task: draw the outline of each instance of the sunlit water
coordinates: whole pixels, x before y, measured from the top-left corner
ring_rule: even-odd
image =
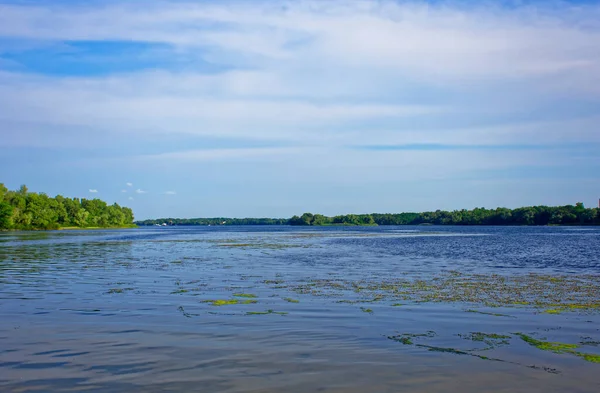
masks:
[[[46,391],[357,392],[535,391],[556,392],[600,392],[600,364],[587,361],[580,354],[600,355],[600,311],[595,307],[600,281],[600,228],[368,227],[364,228],[211,227],[154,228],[104,231],[74,231],[0,234],[0,391]],[[578,345],[572,352],[556,353],[527,344],[518,333],[537,339]],[[552,311],[562,298],[582,307]],[[504,338],[479,340],[473,333],[495,334]]]

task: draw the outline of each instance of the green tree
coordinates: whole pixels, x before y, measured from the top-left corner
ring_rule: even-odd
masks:
[[[2,201],[0,201],[0,229],[9,229],[13,226],[12,219],[13,209],[11,205],[9,203]]]
[[[89,212],[87,211],[83,208],[82,208],[77,211],[74,222],[78,227],[85,227],[89,224],[88,223]]]

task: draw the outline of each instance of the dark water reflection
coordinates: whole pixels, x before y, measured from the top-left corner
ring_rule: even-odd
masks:
[[[85,231],[0,234],[0,391],[67,391],[336,392],[549,391],[600,392],[599,365],[576,354],[600,355],[600,230],[592,228],[498,228],[412,227],[299,229],[284,227],[206,227],[198,228],[158,228],[116,231]],[[517,332],[539,340],[575,344],[578,348],[560,353],[538,349],[521,339]],[[471,333],[488,333],[482,341]],[[212,305],[218,300],[239,304]]]

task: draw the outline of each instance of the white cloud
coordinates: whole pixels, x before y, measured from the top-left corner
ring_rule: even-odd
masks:
[[[133,197],[129,197],[128,200],[132,201],[135,199]]]
[[[125,184],[129,187],[132,187],[133,185],[133,184],[129,182]]]
[[[226,60],[272,66],[274,62],[291,69],[298,60],[303,65],[317,64],[321,66],[370,67],[408,71],[419,75],[506,76],[556,73],[568,70],[593,70],[597,60],[599,7],[595,5],[514,7],[493,6],[488,3],[477,6],[465,6],[450,2],[434,5],[411,2],[348,0],[330,2],[306,0],[290,3],[267,1],[250,3],[230,1],[215,3],[177,3],[149,2],[143,11],[134,3],[116,4],[99,7],[56,7],[0,5],[0,35],[46,41],[85,40],[122,40],[161,43],[176,46],[181,53],[203,49],[201,55],[210,60]]]
[[[127,190],[124,189],[120,191],[123,193],[127,193]]]
[[[166,195],[176,195],[176,192],[174,191],[167,191],[163,193]]]
[[[135,192],[138,194],[146,194],[147,192],[141,189],[137,189]]]
[[[137,42],[165,44],[164,52],[143,53],[157,62],[152,70],[83,77],[37,75],[0,71],[0,120],[9,134],[0,144],[24,145],[62,140],[77,146],[61,129],[82,130],[86,134],[120,133],[127,139],[142,143],[158,135],[180,134],[237,140],[256,139],[292,147],[225,148],[166,151],[126,158],[141,163],[229,161],[246,162],[299,160],[318,157],[321,161],[295,165],[344,167],[399,166],[408,171],[411,162],[434,174],[488,165],[487,157],[495,157],[489,165],[502,166],[506,152],[471,153],[409,152],[353,152],[342,149],[349,146],[409,144],[448,144],[501,145],[525,143],[600,143],[599,118],[583,110],[600,101],[600,5],[537,4],[533,6],[466,6],[451,2],[426,5],[408,2],[343,0],[331,2],[301,0],[287,3],[269,2],[147,2],[143,10],[131,2],[111,2],[98,8],[92,4],[81,7],[0,5],[0,35],[48,46],[80,40]],[[537,152],[530,156],[517,154],[514,163],[551,165],[552,152]],[[198,65],[223,65],[221,71],[204,73]],[[185,66],[178,70],[171,68],[173,58]],[[470,161],[456,160],[469,155]]]
[[[92,193],[98,193],[98,190],[96,189],[89,189],[89,192]]]
[[[3,143],[21,138],[20,144],[41,140],[34,137],[20,138],[20,128],[33,117],[42,125],[57,127],[88,127],[93,134],[107,130],[144,136],[176,133],[314,143],[366,143],[373,137],[380,139],[387,133],[374,130],[373,122],[386,122],[391,140],[400,139],[413,143],[432,138],[419,131],[422,121],[436,121],[449,129],[456,128],[445,119],[462,112],[494,118],[513,113],[531,113],[534,103],[551,100],[563,102],[564,95],[600,99],[600,6],[557,7],[540,5],[535,7],[465,6],[451,2],[435,5],[388,1],[352,1],[325,2],[304,0],[292,3],[262,2],[177,3],[149,2],[143,11],[133,3],[81,7],[0,5],[0,36],[52,43],[81,40],[118,40],[165,44],[172,49],[162,56],[179,59],[189,65],[206,62],[223,65],[228,71],[207,74],[193,71],[147,71],[96,77],[64,77],[34,76],[0,71],[0,120],[13,124],[14,134]],[[462,129],[461,134],[470,134],[472,130]],[[159,55],[155,69],[161,69]]]

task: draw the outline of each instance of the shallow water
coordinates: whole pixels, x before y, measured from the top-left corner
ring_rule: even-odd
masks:
[[[303,392],[492,391],[600,392],[600,363],[592,362],[600,352],[600,228],[431,227],[308,228],[274,227],[179,227],[102,231],[73,231],[0,234],[0,391],[112,391]],[[522,338],[578,345],[553,352],[532,345]]]

